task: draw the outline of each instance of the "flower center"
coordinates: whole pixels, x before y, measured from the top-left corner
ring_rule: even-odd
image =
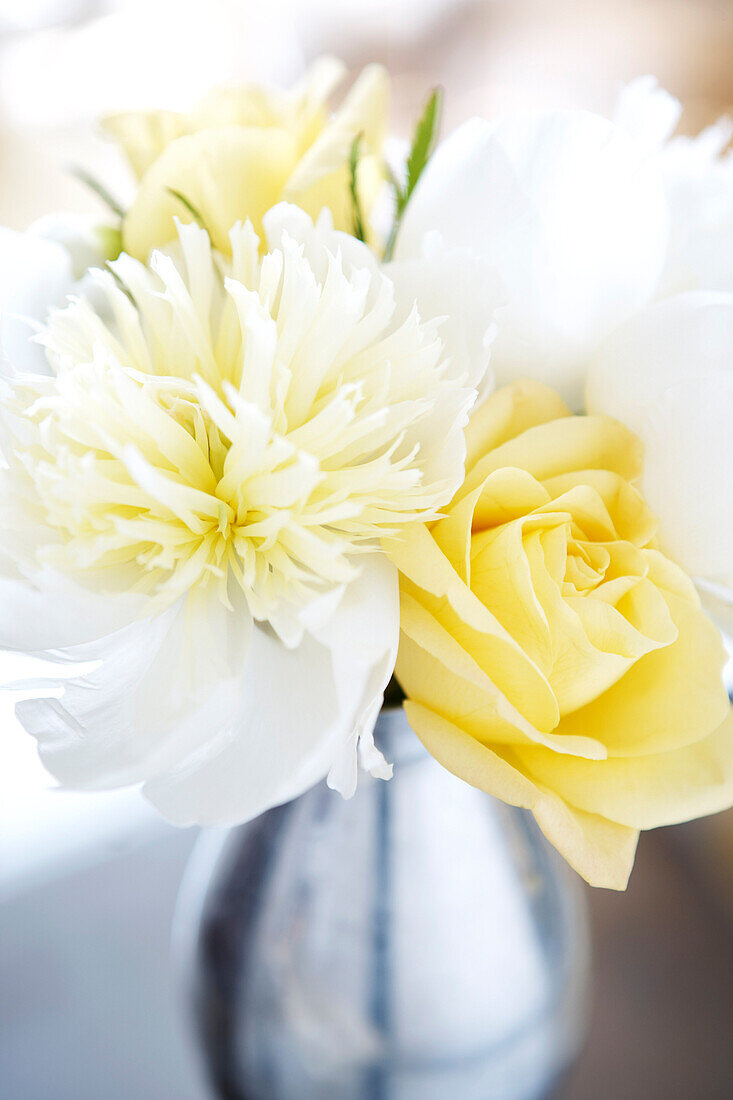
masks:
[[[233,258],[228,276],[223,280],[205,234],[192,225],[180,229],[181,264],[155,253],[148,269],[124,254],[113,267],[127,294],[107,273],[94,276],[108,301],[105,321],[82,299],[55,316],[45,337],[56,374],[15,379],[10,406],[16,418],[11,462],[20,479],[30,483],[53,536],[39,551],[40,559],[76,573],[95,570],[93,583],[144,589],[169,604],[195,585],[217,585],[222,601],[229,602],[232,582],[241,586],[255,618],[266,619],[354,576],[357,555],[376,548],[379,537],[414,519],[432,517],[446,484],[424,475],[431,454],[418,426],[444,391],[442,348],[432,325],[424,325],[415,313],[396,326],[391,285],[382,274],[346,268],[340,258],[323,250],[313,265],[292,238],[260,260],[257,239],[248,226],[233,230]]]

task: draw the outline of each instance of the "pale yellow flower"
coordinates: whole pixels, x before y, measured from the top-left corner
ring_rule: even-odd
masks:
[[[248,223],[232,228],[230,258],[216,253],[198,225],[179,226],[180,239],[145,265],[125,254],[85,282],[90,294],[51,314],[42,336],[49,358],[15,370],[5,362],[0,382],[0,647],[48,655],[67,664],[64,681],[46,680],[46,696],[20,701],[17,714],[59,782],[77,787],[143,784],[146,795],[174,822],[234,824],[293,797],[324,777],[347,796],[356,788],[358,763],[385,779],[392,771],[371,739],[383,692],[394,667],[399,635],[397,570],[382,551],[379,537],[437,515],[462,482],[465,456],[464,428],[486,366],[478,331],[466,342],[415,302],[429,298],[427,282],[411,269],[381,267],[366,244],[332,229],[327,211],[316,224],[296,206],[281,204],[266,215],[262,245]]]
[[[591,884],[623,889],[631,869],[639,830],[688,819],[729,806],[733,800],[733,726],[721,673],[725,656],[719,633],[701,609],[694,587],[685,574],[655,548],[656,521],[632,483],[641,475],[641,444],[627,428],[605,416],[572,417],[558,396],[538,383],[522,382],[499,390],[476,412],[468,431],[467,478],[441,520],[409,530],[390,550],[401,571],[401,640],[396,672],[406,692],[408,718],[428,749],[452,772],[512,804],[531,808],[545,835]]]
[[[179,193],[200,215],[217,249],[229,251],[229,231],[236,222],[248,219],[260,235],[264,213],[282,199],[295,203],[315,218],[324,207],[332,212],[335,228],[351,231],[354,222],[347,164],[353,139],[361,135],[358,181],[362,209],[367,219],[385,177],[380,151],[386,134],[389,93],[388,75],[380,65],[370,65],[363,71],[335,115],[328,111],[328,97],[345,73],[342,64],[328,57],[314,64],[302,82],[287,92],[255,86],[224,87],[209,94],[189,113],[158,111],[122,113],[106,118],[103,128],[122,146],[139,180],[137,193],[123,220],[123,249],[141,260],[176,236],[174,217],[188,223],[193,214],[171,191]]]
[[[56,370],[54,375],[20,375],[6,405],[25,425],[13,452],[43,505],[50,536],[42,555],[44,563],[74,573],[96,571],[97,580],[156,594],[157,603],[166,607],[194,586],[217,589],[225,604],[233,580],[243,591],[252,615],[290,633],[286,617],[320,592],[355,578],[358,560],[382,534],[435,509],[459,481],[462,455],[430,436],[429,421],[448,407],[452,433],[462,440],[461,424],[473,394],[452,378],[435,322],[421,320],[415,308],[396,322],[393,284],[382,271],[351,267],[333,230],[315,231],[306,214],[283,205],[266,219],[273,248],[260,260],[258,239],[249,223],[231,231],[232,261],[219,271],[206,232],[194,225],[180,226],[179,259],[156,251],[148,268],[126,255],[90,277],[106,300],[107,324],[85,298],[52,315],[44,340]],[[357,263],[370,257],[365,247],[355,242]]]

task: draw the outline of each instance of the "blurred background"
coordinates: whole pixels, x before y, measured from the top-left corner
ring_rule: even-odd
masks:
[[[96,134],[95,121],[103,111],[136,106],[187,107],[212,84],[238,78],[288,84],[321,52],[336,53],[354,69],[373,59],[386,63],[394,79],[394,130],[405,135],[431,84],[446,87],[445,129],[476,113],[490,117],[521,106],[580,106],[609,113],[622,83],[649,71],[686,104],[681,129],[693,133],[733,106],[733,0],[368,0],[208,0],[206,6],[181,0],[0,0],[0,223],[21,229],[50,210],[94,211],[96,200],[68,171],[78,163],[100,178],[118,180],[117,154]],[[174,831],[156,818],[133,791],[97,796],[53,791],[5,696],[0,698],[0,1096],[5,1100],[204,1099],[185,1032],[169,945],[175,896],[196,830]],[[595,1000],[587,1050],[559,1094],[565,1100],[644,1097],[651,1100],[728,1100],[733,1094],[733,816],[643,835],[628,894],[588,891],[595,946]]]

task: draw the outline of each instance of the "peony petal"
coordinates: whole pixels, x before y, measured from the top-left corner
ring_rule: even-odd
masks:
[[[306,635],[297,649],[287,649],[277,638],[256,626],[248,659],[233,687],[231,706],[219,717],[219,724],[213,728],[206,707],[197,716],[202,736],[201,751],[188,754],[174,767],[146,782],[143,794],[174,824],[232,825],[244,821],[303,792],[325,776],[342,741],[351,731],[348,718],[340,714],[329,651]]]
[[[507,287],[508,306],[499,323],[492,359],[498,385],[525,375],[551,383],[575,409],[580,406],[587,357],[604,337],[651,298],[659,279],[667,248],[668,218],[660,175],[654,160],[619,128],[600,117],[579,110],[509,118],[495,127],[476,118],[458,129],[438,149],[426,169],[406,211],[397,249],[398,260],[419,257],[427,233],[439,233],[444,249],[469,248],[495,267]]]
[[[35,220],[28,228],[27,235],[60,245],[68,254],[74,279],[82,281],[90,269],[103,267],[106,261],[117,257],[108,250],[119,251],[119,232],[113,225],[105,225],[97,214],[50,213]],[[63,297],[52,304],[61,304]],[[110,215],[110,222],[115,219]]]
[[[352,143],[360,135],[366,152],[379,153],[385,138],[389,106],[390,80],[385,67],[372,63],[362,71],[338,110],[297,164],[285,187],[284,198],[299,203],[299,197],[325,176],[338,170],[347,163]]]
[[[414,303],[422,317],[444,318],[439,330],[450,365],[450,376],[462,379],[467,386],[478,388],[484,396],[493,390],[493,377],[489,369],[490,351],[496,328],[495,320],[497,309],[503,304],[504,294],[496,273],[476,255],[466,250],[456,250],[434,257],[427,256],[417,260],[396,262],[386,265],[386,270],[395,285],[398,310],[407,315]]]
[[[177,112],[160,110],[142,112],[121,112],[108,115],[103,119],[102,128],[105,135],[119,143],[127,157],[136,176],[140,179],[149,167],[168,145],[186,132],[186,121],[184,116]]]
[[[52,306],[59,306],[74,287],[70,253],[60,244],[32,233],[19,233],[0,226],[0,355],[8,360],[16,370],[48,374],[49,370],[45,349],[33,339]]]
[[[313,636],[331,650],[335,681],[342,711],[355,714],[352,720],[353,733],[346,744],[337,764],[333,766],[328,777],[329,785],[346,797],[353,795],[356,784],[356,756],[358,751],[363,764],[372,773],[388,779],[392,770],[374,744],[372,735],[387,686],[394,670],[399,642],[399,590],[397,569],[386,557],[377,555],[366,559],[357,578],[348,585],[336,612],[323,625],[313,629]],[[361,683],[360,695],[355,685]]]
[[[728,639],[733,639],[733,589],[724,587],[698,578],[697,583],[699,595],[703,606]]]
[[[669,142],[658,158],[667,196],[671,220],[670,246],[666,264],[657,296],[661,297],[687,290],[733,290],[733,157],[725,151],[733,135],[733,119],[722,118],[695,137],[680,136]]]
[[[485,280],[476,279],[476,297],[464,300],[466,329],[459,339],[455,325],[448,325],[447,346],[439,335],[444,327],[430,309],[438,309],[443,319],[454,301],[437,282],[439,271],[430,264],[423,273],[422,263],[381,267],[372,253],[353,237],[334,229],[328,211],[313,225],[305,212],[290,204],[280,203],[265,215],[264,227],[269,247],[281,246],[290,237],[302,243],[305,256],[319,279],[326,277],[325,258],[337,255],[345,273],[371,275],[366,316],[355,332],[355,339],[368,340],[370,323],[391,321],[391,328],[409,329],[418,320],[414,307],[417,302],[420,319],[434,335],[425,350],[439,359],[442,391],[405,430],[402,444],[408,450],[418,446],[424,484],[439,479],[444,488],[436,504],[442,505],[450,500],[464,479],[465,463],[464,429],[485,369],[488,350],[479,352],[489,331],[497,294],[495,282],[484,270]],[[343,357],[360,349],[351,345],[341,351]],[[382,365],[374,362],[373,369],[376,377]],[[392,275],[397,274],[398,286],[393,285]],[[490,295],[485,301],[483,291]]]
[[[41,698],[19,702],[16,709],[22,725],[39,740],[40,752],[46,766],[63,784],[74,787],[112,787],[139,782],[179,764],[182,758],[213,752],[212,745],[232,734],[230,726],[237,707],[241,676],[252,630],[251,619],[241,601],[236,615],[205,593],[195,593],[157,617],[136,622],[104,639],[67,649],[64,655],[69,662],[95,662],[97,666],[74,679],[48,683],[51,688],[63,687],[61,698]]]
[[[4,571],[0,571],[0,606],[2,610],[0,629],[0,649],[38,653],[61,650],[102,638],[145,615],[150,598],[132,593],[122,593],[114,596],[85,587],[71,579],[51,570],[39,572],[29,579],[9,569],[7,562]]]
[[[631,427],[645,445],[645,463],[641,486],[647,502],[660,521],[659,540],[661,548],[680,563],[687,572],[724,588],[733,589],[733,482],[728,474],[733,465],[733,295],[688,293],[654,305],[610,337],[600,350],[590,370],[586,400],[591,411],[608,413]]]
[[[358,738],[365,737],[365,754],[370,765],[383,775],[387,766],[369,740],[386,684],[391,676],[398,635],[396,570],[377,556],[367,564],[331,616],[295,649],[287,649],[272,633],[254,626],[241,596],[231,611],[206,592],[195,592],[158,617],[135,623],[107,638],[66,651],[68,661],[96,663],[79,676],[46,683],[62,696],[25,700],[16,707],[22,724],[38,739],[43,760],[58,780],[71,787],[108,787],[144,781],[144,793],[172,822],[230,824],[242,821],[305,790],[324,776],[347,748],[355,764]]]
[[[236,709],[228,736],[202,759],[192,756],[167,774],[146,783],[145,795],[174,823],[234,824],[302,793],[320,779],[350,750],[355,762],[359,735],[369,739],[392,668],[398,633],[396,572],[389,563],[375,556],[347,589],[331,619],[305,638],[296,649],[289,650],[269,634],[256,627],[246,665],[241,674]]]
[[[165,245],[176,237],[175,216],[188,223],[193,217],[170,190],[178,191],[199,212],[215,246],[225,253],[229,251],[229,232],[237,221],[249,219],[257,233],[261,233],[262,219],[275,197],[280,195],[297,156],[296,139],[282,130],[272,128],[227,126],[178,137],[166,147],[143,175],[136,195],[126,214],[123,225],[124,250],[145,262],[151,249]]]
[[[682,111],[681,103],[660,86],[656,78],[651,75],[645,75],[629,82],[623,89],[618,97],[612,121],[650,152],[658,152],[674,131],[679,121]]]

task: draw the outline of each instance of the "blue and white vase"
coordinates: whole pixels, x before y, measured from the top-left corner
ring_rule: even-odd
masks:
[[[408,725],[402,709],[384,709],[375,736],[396,771],[389,783],[362,776],[354,799],[346,801],[322,785],[240,828],[203,835],[182,888],[177,924],[195,1029],[213,1094],[226,1100],[537,1100],[550,1095],[581,1046],[587,1017],[588,935],[581,885],[543,838],[529,813],[506,806],[454,777],[428,755]]]

